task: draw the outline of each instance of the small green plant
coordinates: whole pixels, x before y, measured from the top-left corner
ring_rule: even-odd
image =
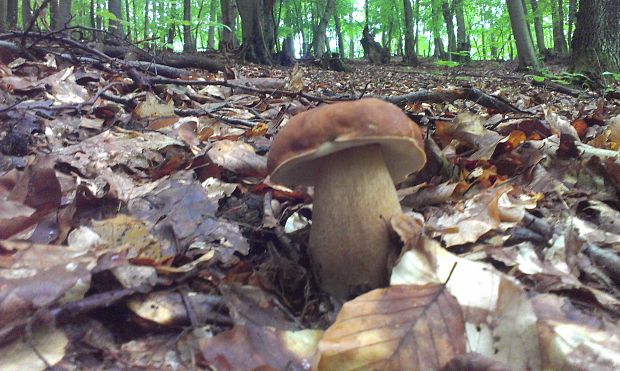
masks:
[[[461,65],[461,63],[455,61],[443,60],[439,60],[435,62],[436,67],[437,66],[444,67],[450,67],[448,68],[456,67]]]
[[[602,76],[611,78],[612,79],[617,82],[620,82],[620,71],[619,73],[609,72],[607,71],[602,73]]]

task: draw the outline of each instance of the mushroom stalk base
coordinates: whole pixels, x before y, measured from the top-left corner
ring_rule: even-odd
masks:
[[[344,299],[378,287],[386,287],[389,281],[388,272],[388,257],[398,249],[391,241],[388,226],[390,217],[402,211],[391,176],[385,165],[380,145],[367,145],[351,148],[319,159],[315,182],[313,213],[313,222],[310,239],[310,254],[319,285],[327,292],[339,298]]]

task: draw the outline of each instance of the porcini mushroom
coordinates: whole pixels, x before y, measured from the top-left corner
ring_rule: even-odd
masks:
[[[396,247],[391,241],[387,224],[392,215],[402,212],[394,185],[420,169],[426,161],[421,129],[396,106],[381,100],[369,98],[351,102],[343,102],[322,106],[294,116],[280,131],[275,138],[268,156],[267,167],[272,181],[281,184],[314,186],[313,214],[309,245],[309,254],[318,283],[324,290],[338,298],[344,299],[367,290],[388,285],[388,256],[396,251]]]

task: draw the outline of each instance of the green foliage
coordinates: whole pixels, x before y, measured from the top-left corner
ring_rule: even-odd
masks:
[[[443,60],[439,60],[435,62],[435,64],[436,66],[453,68],[451,67],[457,67],[461,65],[461,63],[455,61]]]
[[[620,82],[620,73],[617,73],[605,71],[605,72],[602,73],[602,76],[611,78],[613,80],[617,82]]]

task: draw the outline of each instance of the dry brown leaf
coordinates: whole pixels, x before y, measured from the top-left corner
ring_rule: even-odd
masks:
[[[334,324],[327,329],[319,344],[319,370],[391,370],[412,369],[423,370],[440,368],[455,356],[465,352],[464,324],[460,306],[454,297],[449,294],[441,284],[422,285],[401,285],[372,291],[344,304]]]
[[[207,153],[209,157],[213,162],[222,167],[239,175],[252,176],[260,176],[262,177],[266,175],[266,160],[263,156],[257,155],[251,146],[243,142],[227,140],[222,140],[214,143]]]
[[[585,314],[574,308],[568,299],[548,294],[536,296],[532,300],[538,319],[539,338],[542,350],[545,355],[543,368],[549,370],[620,370],[620,328],[617,324],[613,324]]]
[[[542,362],[536,331],[536,316],[525,290],[511,278],[488,265],[457,257],[441,247],[437,241],[424,238],[415,250],[406,252],[392,272],[391,285],[413,284],[420,285],[431,283],[444,282],[450,277],[446,284],[447,291],[456,297],[462,308],[465,322],[467,345],[467,351],[479,353],[505,363],[516,369],[539,369]]]
[[[267,370],[305,370],[310,368],[311,362],[316,350],[316,345],[323,332],[319,330],[282,331],[269,327],[260,327],[252,325],[236,326],[231,330],[223,332],[212,338],[199,340],[199,345],[202,352],[202,364],[218,370],[254,370],[258,369]]]

